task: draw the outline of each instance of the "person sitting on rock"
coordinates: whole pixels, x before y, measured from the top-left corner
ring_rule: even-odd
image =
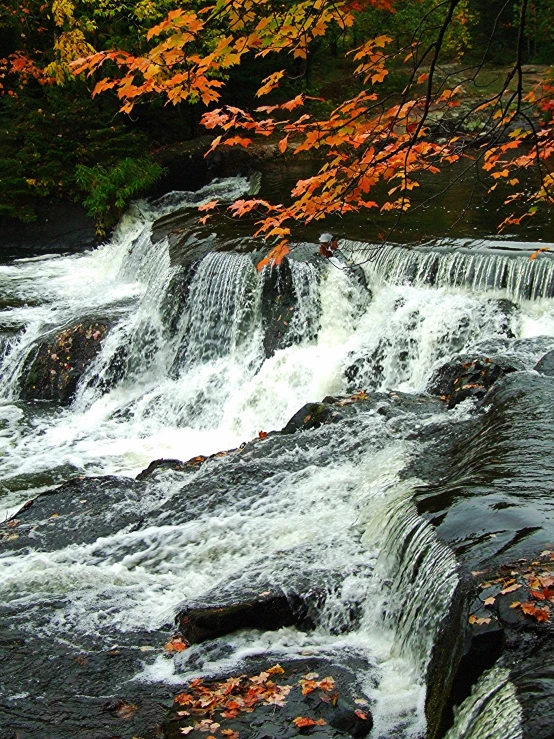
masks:
[[[322,233],[319,239],[320,246],[319,251],[323,257],[328,258],[332,256],[334,252],[338,247],[338,243],[331,233]]]

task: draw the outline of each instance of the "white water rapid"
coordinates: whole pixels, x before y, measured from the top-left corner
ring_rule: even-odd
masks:
[[[279,430],[307,402],[360,390],[423,393],[430,375],[444,360],[475,345],[516,337],[547,336],[535,354],[524,351],[519,357],[530,366],[554,343],[554,272],[550,258],[529,261],[488,252],[480,260],[469,251],[437,253],[386,249],[364,267],[372,299],[341,262],[292,261],[291,271],[296,310],[289,328],[290,343],[267,358],[264,348],[263,279],[249,253],[211,252],[190,271],[184,288],[166,240],[151,242],[153,220],[203,199],[233,200],[248,191],[247,180],[234,179],[213,183],[198,194],[174,193],[155,204],[137,203],[123,219],[112,241],[88,253],[14,261],[0,266],[1,313],[0,506],[5,517],[25,501],[73,476],[135,476],[156,458],[188,459],[238,447],[264,431]],[[0,601],[38,612],[44,602],[56,601],[55,609],[39,623],[41,635],[74,641],[93,635],[117,643],[117,635],[156,629],[172,621],[176,608],[226,583],[252,578],[285,588],[300,574],[326,591],[325,607],[313,633],[290,627],[271,632],[240,632],[228,638],[229,649],[222,655],[197,645],[173,660],[164,655],[146,661],[136,680],[176,683],[190,676],[228,673],[249,656],[263,654],[271,661],[304,654],[364,662],[360,687],[370,703],[375,723],[372,739],[425,736],[425,675],[434,640],[458,580],[454,556],[415,512],[410,493],[418,481],[402,479],[401,473],[417,446],[412,433],[430,423],[454,423],[470,411],[470,400],[453,411],[404,412],[390,419],[377,411],[279,441],[273,437],[242,456],[217,458],[185,476],[171,472],[139,494],[130,490],[114,503],[114,512],[130,508],[142,514],[141,524],[112,531],[89,543],[76,542],[50,550],[6,552],[0,559]],[[107,319],[111,327],[69,406],[19,400],[27,359],[45,337],[86,317]],[[461,728],[452,738],[486,736]],[[505,297],[519,302],[507,311]],[[343,243],[345,253],[356,245]]]

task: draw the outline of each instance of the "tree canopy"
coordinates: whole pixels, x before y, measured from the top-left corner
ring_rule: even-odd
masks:
[[[129,120],[149,107],[189,107],[199,112],[203,126],[214,134],[212,150],[222,145],[248,147],[259,137],[274,137],[282,154],[312,156],[321,162],[318,173],[297,183],[287,204],[260,199],[241,200],[230,207],[233,214],[258,213],[258,233],[269,238],[275,246],[267,259],[279,261],[287,253],[291,224],[324,219],[327,215],[378,209],[401,215],[411,207],[413,195],[427,173],[436,173],[458,161],[462,173],[478,166],[493,190],[502,182],[514,210],[499,227],[515,224],[553,202],[552,179],[554,84],[542,79],[535,87],[526,81],[527,64],[548,59],[554,49],[554,10],[548,0],[492,0],[485,8],[475,0],[197,0],[143,0],[124,3],[113,0],[54,0],[49,18],[56,40],[36,51],[39,29],[32,22],[36,38],[10,55],[4,64],[6,78],[18,76],[20,84],[31,79],[43,86],[79,84],[90,87],[94,100],[107,99]],[[325,85],[325,75],[316,73],[329,68],[329,58],[340,72],[340,84]],[[518,171],[535,168],[534,186],[522,185]],[[219,205],[213,203],[203,207],[204,221]],[[247,77],[250,94],[238,91]],[[28,0],[29,15],[41,12]]]

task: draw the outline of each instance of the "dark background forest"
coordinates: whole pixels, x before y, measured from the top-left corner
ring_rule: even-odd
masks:
[[[103,231],[110,227],[131,198],[151,191],[156,181],[163,190],[164,166],[176,146],[207,133],[199,123],[206,108],[201,102],[186,101],[170,106],[159,96],[141,100],[129,116],[118,112],[121,104],[114,92],[91,97],[95,79],[74,75],[62,61],[59,36],[65,17],[76,17],[80,31],[74,46],[85,54],[91,49],[121,49],[140,54],[148,29],[173,9],[183,5],[176,0],[82,0],[75,4],[54,3],[52,7],[41,0],[5,0],[0,7],[0,218],[33,221],[41,204],[57,200],[83,203]],[[441,3],[436,0],[397,0],[392,11],[362,2],[351,3],[356,23],[346,32],[336,27],[312,42],[308,61],[287,58],[289,79],[275,95],[284,99],[301,91],[324,100],[313,105],[330,107],[347,94],[356,92],[351,63],[345,53],[365,40],[384,33],[391,37],[393,46],[406,47],[425,15]],[[518,30],[519,2],[464,0],[459,4],[443,50],[442,63],[466,65],[484,62],[480,79],[484,88],[494,84],[494,71],[512,63]],[[284,65],[283,59],[249,57],[226,75],[220,103],[249,108],[255,107],[255,93],[262,78]],[[547,66],[554,58],[554,4],[549,0],[536,0],[529,5],[524,44],[525,64]],[[399,65],[390,72],[384,84],[385,93],[401,93],[409,72]]]

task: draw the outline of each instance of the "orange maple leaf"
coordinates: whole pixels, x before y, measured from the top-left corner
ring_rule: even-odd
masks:
[[[291,721],[299,728],[309,727],[316,726],[323,726],[327,723],[324,719],[320,718],[315,720],[308,717],[303,717],[299,716]]]

